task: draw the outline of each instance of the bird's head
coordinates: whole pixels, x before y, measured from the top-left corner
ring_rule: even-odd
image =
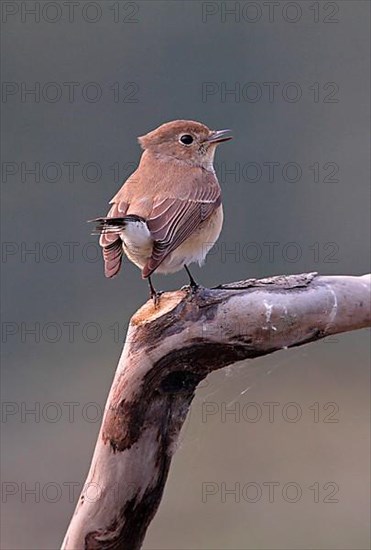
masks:
[[[194,165],[201,166],[208,169],[212,168],[213,161],[217,145],[232,138],[229,134],[231,130],[211,130],[205,125],[199,122],[184,120],[176,120],[162,125],[145,135],[138,138],[139,143],[143,149],[160,156],[169,157]]]

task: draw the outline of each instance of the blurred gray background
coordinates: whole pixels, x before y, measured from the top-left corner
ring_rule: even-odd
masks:
[[[127,263],[117,279],[105,280],[96,237],[92,237],[86,219],[106,214],[108,202],[138,162],[140,151],[136,138],[164,122],[179,118],[198,120],[215,129],[232,128],[235,139],[219,148],[216,160],[224,197],[225,221],[221,238],[202,269],[192,268],[197,279],[206,286],[245,278],[316,270],[323,274],[363,274],[369,272],[369,132],[370,128],[369,1],[197,2],[190,1],[88,2],[2,2],[2,238],[2,341],[3,355],[2,384],[2,549],[55,549],[59,547],[89,467],[105,401],[113,377],[130,316],[147,298],[147,286],[134,266]],[[363,549],[369,547],[369,333],[362,330],[241,364],[211,375],[199,388],[173,461],[162,504],[148,532],[144,549]],[[184,273],[155,279],[157,288],[175,289],[187,282]]]

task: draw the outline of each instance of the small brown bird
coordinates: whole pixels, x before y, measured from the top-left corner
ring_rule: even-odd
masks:
[[[231,139],[228,130],[213,131],[197,121],[176,120],[163,125],[137,139],[144,151],[137,169],[127,180],[110,202],[112,206],[106,217],[91,220],[97,222],[96,230],[100,235],[100,244],[103,248],[106,277],[114,277],[120,269],[123,253],[142,270],[142,278],[148,278],[151,295],[157,302],[157,294],[149,277],[155,272],[163,274],[174,273],[185,267],[189,277],[191,287],[198,287],[186,265],[195,262],[201,264],[219,236],[224,216],[221,201],[221,190],[213,166],[214,153],[218,144]]]

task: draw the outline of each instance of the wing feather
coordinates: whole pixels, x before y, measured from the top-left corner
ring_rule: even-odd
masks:
[[[148,227],[154,240],[152,254],[142,272],[143,277],[147,277],[151,275],[168,255],[185,241],[199,226],[204,221],[218,208],[221,202],[220,188],[215,176],[211,175],[212,179],[209,178],[203,181],[203,185],[194,188],[194,193],[187,199],[179,199],[171,197],[167,198],[155,203],[150,216],[147,222]]]

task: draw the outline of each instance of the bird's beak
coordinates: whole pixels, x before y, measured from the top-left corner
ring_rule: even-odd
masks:
[[[231,140],[233,136],[226,135],[232,131],[229,129],[223,129],[225,130],[221,130],[213,131],[207,139],[206,141],[209,143],[219,143]]]

